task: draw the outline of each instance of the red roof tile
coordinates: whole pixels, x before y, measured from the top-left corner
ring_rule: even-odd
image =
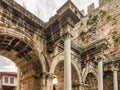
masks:
[[[8,75],[13,76],[17,76],[17,73],[15,72],[0,72],[1,75]]]

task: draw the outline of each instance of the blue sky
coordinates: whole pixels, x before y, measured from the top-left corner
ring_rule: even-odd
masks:
[[[49,18],[55,15],[57,10],[68,0],[14,0],[23,6],[25,6],[27,10],[28,10],[41,19],[46,22],[50,19]],[[4,71],[2,70],[9,71],[15,71],[16,73],[17,69],[14,63],[10,60],[4,57],[0,56],[0,71]],[[98,7],[98,0],[72,0],[72,1],[79,9],[80,10],[84,9],[85,11],[85,13],[87,13],[86,10],[87,10],[87,6],[94,2],[95,3],[95,7]]]

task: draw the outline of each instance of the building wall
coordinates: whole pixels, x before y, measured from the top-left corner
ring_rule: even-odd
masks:
[[[17,86],[17,77],[13,76],[3,75],[2,78],[2,82],[3,80],[2,85],[9,86]],[[14,83],[12,83],[14,84],[10,83],[10,78],[13,78],[14,79]],[[5,77],[8,77],[8,83],[5,83]]]
[[[110,47],[106,50],[104,50],[104,54],[105,52],[106,54],[105,60],[110,60],[114,57],[119,57],[120,55],[120,29],[120,0],[105,0],[110,2],[105,3],[104,6],[100,6],[100,7],[90,12],[78,23],[76,25],[73,31],[74,31],[74,39],[73,39],[76,44],[81,48],[85,48],[86,47],[92,43],[98,40],[102,39],[106,39],[110,45]],[[104,90],[113,90],[113,72],[105,72],[104,70],[103,74],[104,72]],[[119,88],[118,90],[120,89],[120,75],[118,71],[118,80]],[[109,68],[110,70],[112,66],[109,66]],[[83,37],[80,36],[83,34]],[[118,63],[120,63],[119,60]],[[119,68],[120,70],[120,67],[118,67]],[[105,65],[104,67],[106,67]],[[89,66],[88,68],[90,68]],[[94,81],[93,83],[95,83]],[[83,38],[85,39],[82,39]]]
[[[99,39],[105,38],[110,44],[111,45],[107,52],[108,52],[111,54],[111,58],[112,57],[116,55],[119,56],[120,54],[120,49],[118,51],[118,48],[120,48],[120,36],[119,38],[120,33],[120,29],[119,31],[120,25],[119,26],[120,20],[120,14],[119,16],[120,10],[120,0],[113,0],[113,2],[111,1],[104,6],[102,6],[99,8],[93,11],[94,6],[92,3],[92,7],[93,8],[89,7],[88,15],[87,15],[79,22],[76,25],[73,31],[74,35],[73,41],[81,48],[85,47],[89,45],[96,40]],[[33,74],[34,76],[38,77],[42,70],[38,70],[42,68],[41,67],[39,67],[41,64],[36,64],[38,63],[37,61],[32,65],[36,67],[34,67],[30,66],[33,68],[28,67],[29,63],[24,65],[29,69],[24,70],[25,68],[26,67],[22,68],[23,75],[24,74],[28,78],[29,75],[33,76],[31,74],[34,68],[36,73],[37,72],[38,73],[34,75],[34,71]],[[52,64],[51,67],[56,68],[56,63],[54,58],[48,57],[50,58],[45,58],[46,61],[44,63],[44,58],[41,58],[41,59],[42,67],[48,66],[52,61],[55,62],[55,63]],[[78,68],[80,60],[76,59],[75,58],[77,57],[73,57],[72,61],[76,62],[75,63],[75,65],[79,70],[76,69],[76,71],[78,71],[78,75],[80,79],[81,80],[84,76],[81,77],[79,74],[85,71],[83,70],[85,69],[81,68],[82,67]],[[36,87],[36,86],[36,82],[34,80],[31,80],[31,82],[28,80],[27,79],[24,85],[24,89],[27,90],[31,87],[34,86],[32,87]],[[109,82],[110,80],[111,82],[110,77],[112,77],[112,74],[105,74],[108,76],[104,76],[104,80],[106,84],[106,86],[104,87],[111,87],[111,90],[112,90],[112,83],[106,83],[107,81]],[[40,46],[43,47],[38,43],[36,45],[36,46],[39,52],[37,54],[39,53],[40,55],[41,50]],[[64,60],[64,58],[61,58],[59,53],[59,57],[55,58],[57,59],[55,60],[59,63],[58,60]],[[89,73],[90,65],[89,67],[85,67],[86,69],[86,73],[87,75]],[[40,41],[37,38],[37,36],[34,36],[34,40],[38,42]],[[56,71],[56,72],[63,71],[63,68],[61,71],[61,68],[58,68]],[[35,59],[34,57],[33,60],[31,63],[33,63],[34,60],[38,60],[39,62],[39,58]],[[94,83],[96,82],[92,81],[91,79],[89,84],[92,85],[91,82]],[[49,59],[48,63],[45,66],[45,63],[47,60],[48,59]],[[60,64],[59,67],[63,67],[63,64]],[[3,85],[7,85],[8,86],[10,84],[5,84],[3,81]],[[75,79],[75,77],[78,77],[75,75],[77,72],[73,75]],[[84,36],[82,37],[81,36],[82,33],[84,33]],[[106,89],[104,90],[109,90],[109,88],[104,88]],[[13,86],[17,85],[17,83],[16,82]],[[47,56],[49,55],[45,53],[46,57]],[[54,54],[50,56],[56,56]],[[62,75],[60,79],[64,77]],[[42,69],[46,69],[42,71],[44,71],[47,69],[45,68]],[[92,69],[95,71],[96,68]],[[86,75],[85,79],[88,76]],[[75,56],[79,56],[79,54]],[[35,82],[35,84],[33,84],[31,83],[33,83]],[[78,85],[79,85],[78,81],[77,84]],[[54,72],[53,70],[52,75]],[[47,78],[49,75],[48,73]],[[83,40],[82,38],[83,38],[85,39]],[[42,57],[42,56],[43,55],[39,56]],[[28,71],[32,70],[31,71],[31,72]],[[47,74],[46,71],[45,74]],[[11,83],[10,86],[12,86]],[[33,51],[32,54],[34,53]],[[48,70],[49,72],[49,67]],[[74,68],[73,70],[75,71]],[[2,76],[5,77],[7,76]],[[89,76],[92,77],[94,76]],[[16,78],[15,80],[17,81]],[[91,8],[92,10],[90,10]],[[34,56],[33,54],[32,56]],[[64,56],[63,54],[62,56]],[[42,86],[44,86],[43,84]],[[29,85],[30,87],[28,87]],[[38,88],[37,90],[39,90]],[[58,55],[58,52],[57,53]],[[4,82],[4,79],[3,80]],[[97,80],[96,81],[97,83]]]

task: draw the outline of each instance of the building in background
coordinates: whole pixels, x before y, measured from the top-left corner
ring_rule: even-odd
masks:
[[[0,90],[17,90],[17,73],[15,72],[0,72]]]

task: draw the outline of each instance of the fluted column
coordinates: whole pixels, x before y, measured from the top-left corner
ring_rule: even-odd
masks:
[[[64,40],[64,90],[71,90],[72,85],[71,82],[72,84],[71,79],[71,35],[69,33],[65,33]]]
[[[98,90],[103,90],[103,60],[101,58],[98,62]]]
[[[117,73],[119,69],[117,67],[113,67],[112,69],[113,73],[113,80],[114,86],[114,90],[118,90],[118,78]]]

